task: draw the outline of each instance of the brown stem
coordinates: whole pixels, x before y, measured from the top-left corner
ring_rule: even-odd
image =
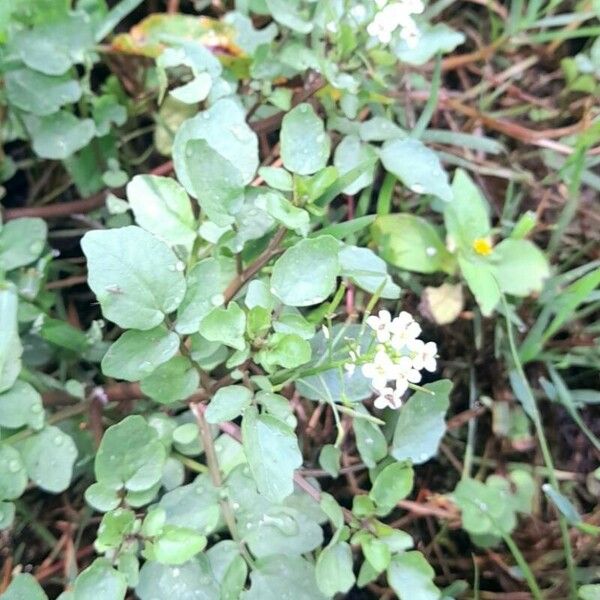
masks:
[[[207,464],[212,482],[214,486],[219,492],[223,486],[223,482],[211,430],[209,425],[204,416],[204,405],[197,403],[190,403],[189,406],[196,419],[202,441]],[[222,498],[219,502],[223,516],[232,538],[238,545],[242,554],[249,564],[252,565],[253,561],[247,550],[243,541],[240,537],[238,532],[233,509],[227,498]]]
[[[286,233],[286,229],[281,227],[277,232],[263,253],[251,264],[231,281],[224,293],[225,304],[229,303],[246,283],[264,266],[268,263],[271,258],[280,252],[280,245]]]

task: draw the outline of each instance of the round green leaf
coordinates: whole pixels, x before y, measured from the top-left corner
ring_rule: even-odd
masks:
[[[358,177],[355,181],[342,190],[344,194],[352,195],[357,193],[364,188],[372,184],[375,171],[376,159],[376,153],[372,146],[362,142],[358,136],[350,135],[343,138],[336,148],[334,156],[334,164],[338,169],[340,176],[344,175],[353,169],[367,162],[373,162],[372,166]]]
[[[425,219],[409,214],[391,214],[377,217],[372,226],[372,234],[382,258],[394,266],[415,272],[428,273],[439,271],[453,272],[454,264],[453,259],[441,239],[436,229]]]
[[[162,468],[166,458],[165,448],[158,438],[156,430],[148,424],[142,416],[132,415],[127,417],[120,422],[108,428],[103,437],[95,459],[95,472],[98,482],[114,489],[119,489],[124,486],[130,491],[145,491],[160,481],[162,474]]]
[[[406,497],[411,491],[413,486],[414,474],[413,470],[410,466],[400,463],[392,463],[384,468],[377,476],[369,495],[376,505],[384,510],[391,510],[398,502]]]
[[[161,365],[150,375],[141,380],[141,391],[154,400],[162,404],[167,404],[186,399],[190,396],[198,389],[199,381],[199,374],[190,361],[185,356],[176,356]]]
[[[415,139],[408,138],[404,139],[396,139],[385,142],[381,150],[380,155],[383,164],[386,169],[400,179],[404,185],[416,193],[434,195],[447,202],[451,201],[453,197],[452,190],[448,182],[448,177],[439,160],[437,154]]]
[[[148,330],[160,324],[166,315],[174,311],[182,301],[185,290],[185,281],[182,272],[183,265],[167,245],[139,227],[130,226],[117,229],[87,232],[83,238],[81,244],[88,261],[88,283],[98,298],[105,317],[125,328]]]
[[[6,71],[5,77],[6,94],[10,104],[22,110],[38,116],[54,115],[63,105],[77,102],[81,96],[81,87],[78,81],[67,76],[61,77],[49,76],[27,68]]]
[[[231,385],[219,389],[212,398],[207,408],[205,415],[208,422],[214,424],[232,420],[239,416],[246,407],[250,405],[252,397],[252,393],[247,387],[240,385]]]
[[[409,460],[416,464],[420,464],[428,460],[437,453],[438,445],[446,430],[444,418],[449,405],[449,395],[453,384],[448,380],[441,380],[424,386],[430,393],[423,391],[416,391],[406,403],[400,411],[394,434],[391,454],[399,461]]]
[[[293,492],[293,472],[302,465],[302,455],[298,448],[298,442],[293,430],[284,423],[270,415],[259,415],[255,407],[251,407],[245,410],[242,426],[243,445],[250,468],[260,493],[273,502],[280,502]]]
[[[29,426],[34,429],[38,430],[42,428],[45,419],[41,395],[28,383],[17,380],[13,386],[8,390],[0,395],[0,426],[15,429],[25,426]]]
[[[122,334],[109,348],[102,360],[101,364],[103,373],[107,376],[130,381],[137,381],[149,375],[160,365],[166,362],[178,352],[180,339],[177,334],[168,330],[163,325],[146,331],[130,330]]]
[[[210,341],[219,342],[239,350],[244,350],[245,346],[244,336],[246,321],[246,315],[236,302],[230,302],[227,308],[215,308],[202,319],[199,331],[202,336]]]
[[[97,558],[88,568],[81,572],[74,582],[73,593],[73,600],[89,600],[93,598],[95,600],[124,600],[127,589],[127,584],[125,576],[117,570],[113,569],[109,561],[103,558]]]
[[[177,131],[173,145],[173,158],[177,177],[191,195],[195,195],[195,189],[190,178],[191,174],[186,159],[186,146],[190,140],[205,140],[209,147],[230,163],[241,173],[242,184],[250,183],[255,174],[259,164],[258,151],[258,140],[256,134],[247,126],[245,112],[239,104],[230,98],[224,98],[219,100],[208,109],[199,113],[194,117],[185,121]]]
[[[71,481],[73,466],[78,454],[77,448],[71,437],[56,427],[52,426],[47,426],[39,432],[29,437],[18,445],[27,472],[31,480],[44,490],[55,493],[62,492],[67,488]]]
[[[34,576],[28,573],[22,573],[15,576],[10,585],[2,595],[2,600],[47,600],[47,596],[40,585],[37,581]]]
[[[302,175],[309,175],[317,172],[325,167],[329,158],[331,142],[325,131],[323,121],[319,118],[310,104],[302,103],[287,113],[283,119],[280,136],[281,154],[284,166],[290,171]]]
[[[45,246],[47,235],[47,224],[40,218],[19,218],[0,226],[0,270],[7,271],[30,264],[39,258]]]
[[[190,200],[184,188],[172,178],[149,175],[136,175],[127,186],[127,197],[139,225],[172,246],[183,245],[190,251],[196,237],[196,224]]]
[[[415,551],[410,551],[398,555],[393,558],[388,570],[388,581],[391,586],[398,595],[400,600],[439,600],[441,597],[441,592],[433,582],[435,572],[421,552]]]
[[[33,141],[33,149],[39,157],[48,159],[61,160],[68,158],[74,153],[88,145],[95,135],[95,122],[91,119],[78,119],[73,113],[62,110],[54,114],[37,119],[29,128]]]
[[[20,497],[27,485],[27,476],[22,459],[18,451],[10,445],[2,445],[0,448],[0,472],[2,475],[0,478],[0,500],[11,500]]]
[[[324,549],[318,557],[316,565],[316,579],[320,590],[329,597],[331,597],[338,593],[347,593],[355,582],[355,577],[353,571],[353,563],[352,552],[349,544],[345,542],[340,542]]]
[[[292,306],[307,306],[317,304],[323,301],[334,291],[339,270],[338,253],[339,244],[332,236],[322,236],[314,238],[302,240],[287,250],[276,262],[273,268],[271,280],[271,292],[277,296],[283,303]]]

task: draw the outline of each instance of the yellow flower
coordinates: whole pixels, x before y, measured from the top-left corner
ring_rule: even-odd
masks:
[[[493,247],[489,239],[485,238],[478,238],[473,241],[472,247],[474,251],[478,254],[483,256],[487,256],[492,253]]]

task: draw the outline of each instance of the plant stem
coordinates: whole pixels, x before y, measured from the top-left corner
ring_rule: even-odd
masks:
[[[523,574],[531,591],[534,600],[542,600],[542,593],[532,572],[523,555],[517,545],[509,534],[503,534],[503,540],[511,552]]]
[[[190,403],[190,408],[196,419],[203,444],[206,460],[211,479],[214,486],[220,493],[223,487],[223,482],[213,440],[212,433],[204,415],[203,407],[198,404]],[[227,498],[221,498],[220,503],[221,511],[232,538],[239,546],[240,552],[251,568],[254,567],[254,562],[238,532],[235,517],[232,506]]]
[[[515,367],[523,385],[525,392],[529,397],[530,404],[532,408],[531,415],[537,434],[544,462],[548,470],[548,478],[552,486],[558,491],[559,487],[549,447],[547,441],[538,407],[525,373],[517,351],[509,315],[508,304],[505,296],[502,292],[501,297],[504,311],[510,350]],[[570,597],[573,600],[577,599],[577,588],[575,566],[567,522],[562,515],[558,513],[558,520],[560,529],[569,581]]]

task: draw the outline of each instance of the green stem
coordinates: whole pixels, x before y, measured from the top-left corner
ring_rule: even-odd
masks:
[[[543,597],[534,575],[517,545],[509,534],[504,534],[503,539],[506,545],[507,545],[525,578],[533,596],[534,600],[542,600]]]
[[[512,326],[510,321],[508,305],[505,295],[501,292],[501,298],[505,316],[510,350],[515,367],[520,378],[525,392],[529,397],[529,403],[532,408],[532,419],[536,430],[544,462],[548,470],[548,478],[552,486],[558,491],[559,487],[550,450],[548,445],[539,411],[532,391],[526,376],[516,348]],[[577,588],[575,567],[567,523],[564,517],[559,513],[558,518],[569,581],[570,597],[573,600],[577,599]]]

